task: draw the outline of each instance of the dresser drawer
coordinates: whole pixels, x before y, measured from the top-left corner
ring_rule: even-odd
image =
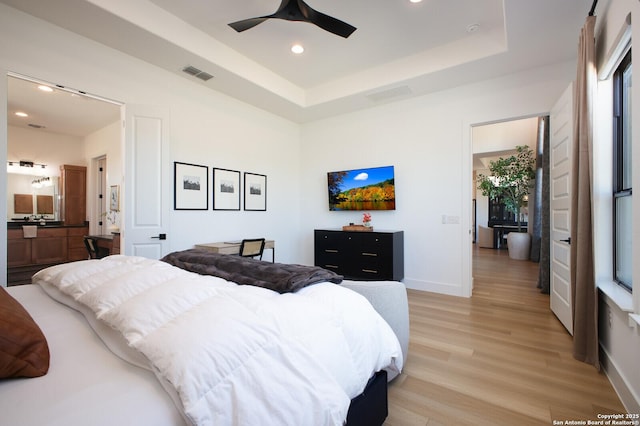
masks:
[[[386,234],[366,235],[354,237],[357,249],[362,256],[378,257],[391,256],[393,253],[393,236]]]
[[[67,228],[49,228],[39,227],[37,233],[37,238],[60,237],[67,237]]]
[[[337,232],[332,232],[316,231],[315,236],[315,243],[317,248],[321,250],[326,252],[333,253],[340,251],[346,248],[345,244],[348,240],[348,236]]]

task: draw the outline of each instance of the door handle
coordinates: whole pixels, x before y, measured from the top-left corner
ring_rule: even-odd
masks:
[[[559,240],[559,241],[568,243],[570,246],[571,242],[571,237],[568,237],[570,238],[564,239]]]
[[[153,239],[166,240],[166,234],[162,233],[157,236],[150,237]]]

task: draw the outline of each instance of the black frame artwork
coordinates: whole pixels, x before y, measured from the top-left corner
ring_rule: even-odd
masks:
[[[240,184],[240,171],[217,168],[212,168],[213,196],[213,210],[240,210],[240,193],[241,189]]]
[[[244,174],[244,210],[249,211],[266,211],[267,187],[267,176],[265,175],[246,172]]]
[[[208,210],[209,191],[208,186],[208,166],[204,166],[179,162],[174,162],[174,210]]]

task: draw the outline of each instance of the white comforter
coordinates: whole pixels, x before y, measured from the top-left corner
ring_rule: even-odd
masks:
[[[111,256],[105,259],[76,262],[45,269],[34,276],[34,281],[57,289],[93,311],[97,318],[122,333],[129,346],[144,354],[153,370],[190,423],[201,425],[342,425],[346,417],[350,399],[361,393],[373,372],[386,368],[399,371],[402,367],[402,353],[396,337],[388,325],[362,296],[332,283],[321,283],[307,287],[295,293],[283,294],[252,286],[240,286],[218,278],[190,273],[162,262],[138,257]]]

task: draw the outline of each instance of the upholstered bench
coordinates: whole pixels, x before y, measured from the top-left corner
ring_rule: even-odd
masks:
[[[407,294],[405,284],[395,281],[355,281],[345,280],[340,284],[356,292],[367,298],[376,311],[385,319],[395,333],[400,343],[402,349],[404,361],[406,362],[409,344],[409,316]],[[395,375],[389,371],[389,380],[393,379]]]

